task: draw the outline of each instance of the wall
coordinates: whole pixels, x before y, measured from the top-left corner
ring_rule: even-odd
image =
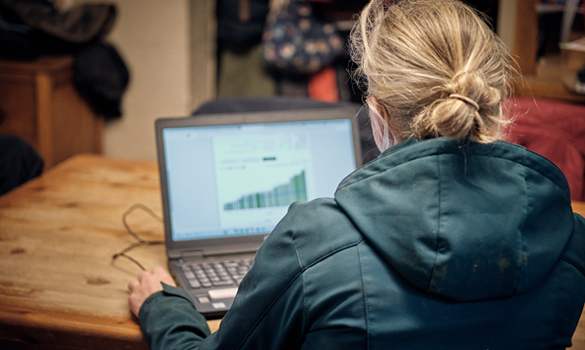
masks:
[[[128,66],[131,74],[130,84],[124,97],[122,109],[124,115],[121,119],[107,122],[105,128],[104,152],[106,156],[124,158],[155,160],[156,156],[154,129],[154,119],[163,116],[184,116],[190,113],[190,75],[189,4],[187,0],[160,1],[156,0],[114,0],[118,10],[118,20],[108,39],[118,50]]]
[[[149,160],[156,160],[154,122],[156,118],[166,116],[184,116],[189,114],[194,106],[191,96],[191,69],[190,0],[171,0],[167,1],[153,0],[108,0],[116,5],[118,14],[115,27],[105,40],[114,45],[124,60],[130,71],[130,84],[123,98],[122,111],[122,118],[106,122],[104,136],[104,154],[110,157]],[[91,0],[71,0],[63,2],[66,7],[85,2],[95,2]]]

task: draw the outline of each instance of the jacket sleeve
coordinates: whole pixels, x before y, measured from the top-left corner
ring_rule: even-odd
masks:
[[[294,241],[294,224],[299,221],[298,215],[290,215],[295,210],[291,208],[288,214],[269,236],[256,255],[253,266],[240,285],[232,307],[222,320],[219,330],[211,335],[204,317],[197,312],[193,304],[185,292],[179,288],[164,286],[164,291],[156,293],[147,299],[141,308],[139,314],[142,331],[151,349],[288,349],[299,348],[304,340],[304,311],[303,276]]]
[[[294,239],[297,234],[299,216],[295,214],[294,204],[288,214],[269,236],[257,253],[252,267],[243,280],[231,308],[222,320],[219,330],[207,338],[200,346],[201,350],[222,349],[300,349],[304,339],[304,315],[303,270],[300,265]]]
[[[210,335],[203,318],[195,309],[184,292],[167,286],[162,293],[147,300],[139,312],[143,331],[151,349],[246,350],[251,349],[300,349],[309,333],[322,334],[327,326],[327,322],[314,324],[315,310],[321,310],[315,303],[322,298],[326,301],[317,304],[330,304],[328,297],[337,300],[329,289],[320,298],[314,298],[321,281],[310,280],[311,272],[323,259],[360,241],[361,235],[338,234],[347,230],[350,223],[341,213],[333,200],[321,199],[307,203],[292,203],[288,213],[269,236],[257,253],[252,267],[240,285],[232,306],[221,322],[219,330]],[[325,270],[322,279],[332,279]],[[361,293],[351,293],[361,299]],[[349,277],[354,282],[355,274]]]
[[[200,343],[211,333],[206,320],[196,309],[192,301],[185,291],[179,288],[170,286],[163,283],[163,291],[155,293],[146,299],[139,311],[139,319],[141,328],[150,349],[197,349]]]

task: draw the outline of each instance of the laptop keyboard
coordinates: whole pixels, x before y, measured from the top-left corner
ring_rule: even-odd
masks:
[[[183,263],[182,268],[183,272],[191,288],[196,289],[206,289],[220,287],[238,286],[253,264],[253,259],[242,259],[240,260],[218,261],[206,263]]]

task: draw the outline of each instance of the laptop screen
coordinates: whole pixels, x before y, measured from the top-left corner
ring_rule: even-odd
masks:
[[[351,120],[347,119],[328,119],[322,120],[224,125],[167,127],[162,130],[171,228],[173,241],[178,241],[263,234],[270,233],[286,213],[289,205],[296,201],[308,201],[321,197],[332,197],[340,181],[356,168]]]

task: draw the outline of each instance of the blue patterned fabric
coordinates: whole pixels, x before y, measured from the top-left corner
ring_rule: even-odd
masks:
[[[263,57],[270,67],[290,73],[313,73],[327,66],[343,52],[344,42],[332,24],[324,23],[314,16],[311,5],[306,1],[292,0],[287,6],[270,14],[268,18],[266,28],[263,34]]]

